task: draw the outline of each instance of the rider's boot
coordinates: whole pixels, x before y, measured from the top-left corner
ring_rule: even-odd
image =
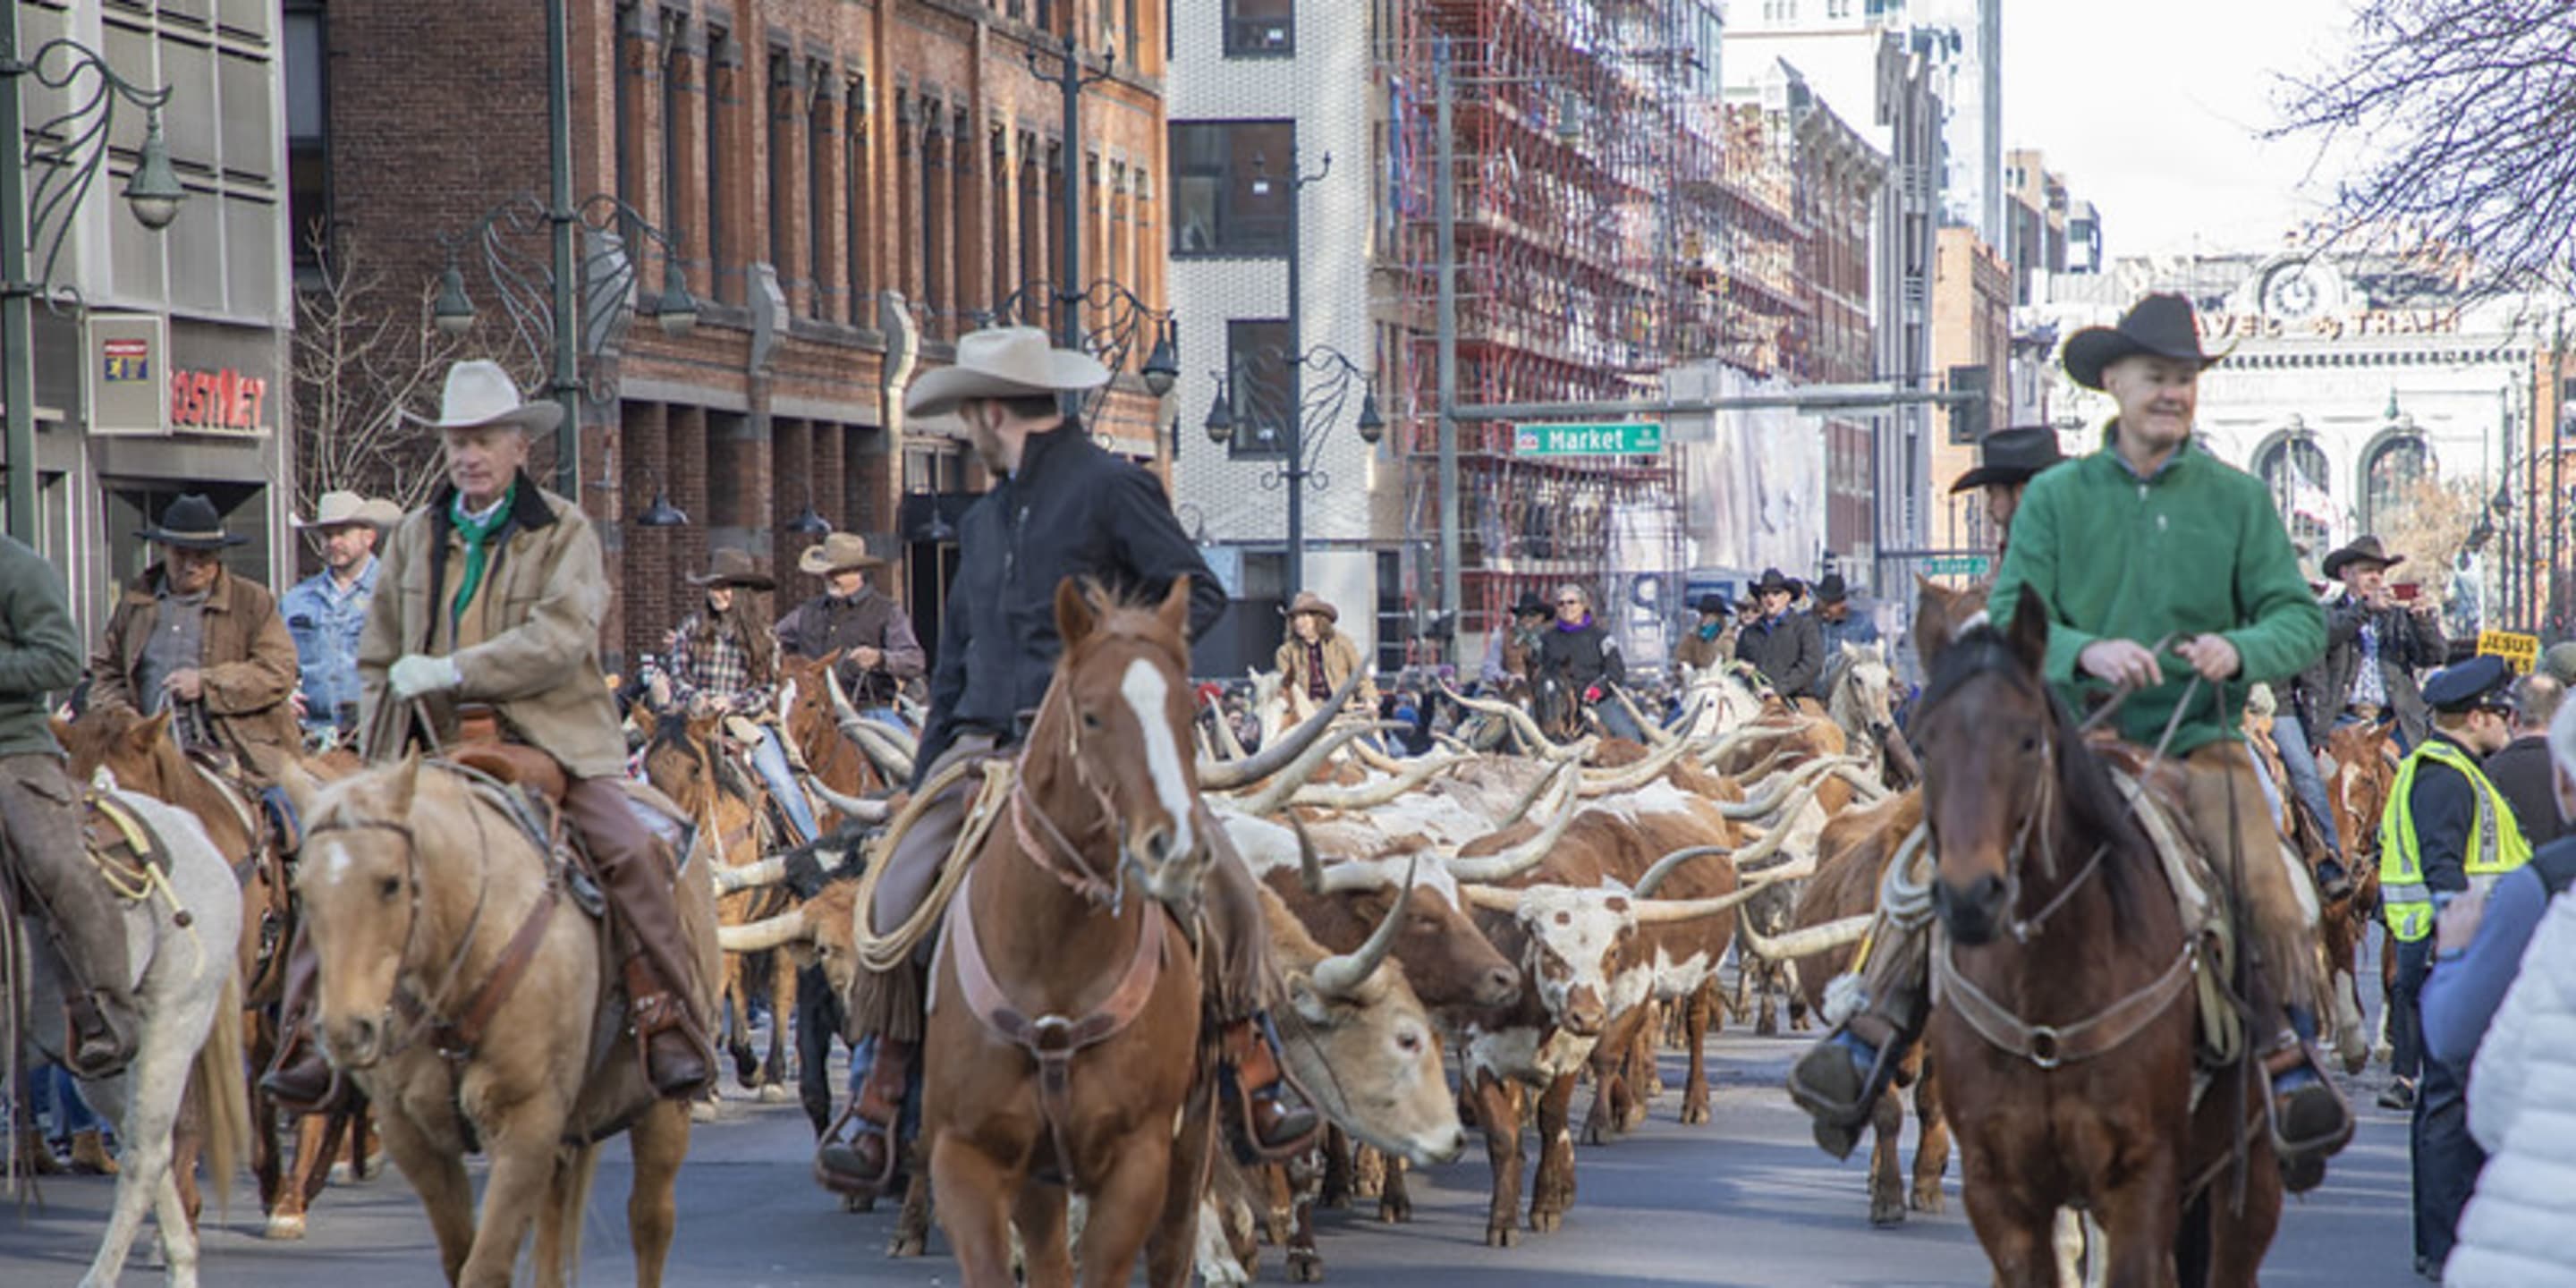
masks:
[[[1223,1115],[1235,1152],[1245,1164],[1298,1152],[1312,1142],[1323,1123],[1319,1115],[1298,1093],[1285,1072],[1278,1050],[1279,1040],[1265,1013],[1228,1024],[1220,1037],[1227,1112]]]
[[[874,1060],[844,1119],[856,1119],[854,1134],[847,1142],[839,1139],[837,1124],[817,1153],[814,1172],[818,1183],[837,1193],[871,1198],[883,1194],[893,1181],[899,1158],[895,1135],[919,1043],[877,1038]]]
[[[280,1011],[278,1051],[259,1081],[259,1089],[271,1100],[291,1114],[327,1113],[336,1109],[346,1100],[346,1082],[329,1063],[315,1035],[313,1010],[318,979],[318,956],[300,930],[288,948],[286,977]]]
[[[2315,1188],[2324,1178],[2327,1160],[2349,1142],[2355,1126],[2350,1110],[2329,1078],[2325,1077],[2313,1047],[2316,1029],[2313,1015],[2302,1007],[2287,1010],[2289,1025],[2263,1060],[2272,1095],[2271,1118],[2272,1141],[2286,1190],[2296,1194]]]
[[[2347,868],[2335,855],[2330,854],[2320,857],[2314,869],[2321,903],[2332,904],[2350,895],[2354,889],[2354,884]]]
[[[54,757],[18,754],[0,761],[0,823],[5,823],[12,865],[31,896],[68,978],[63,989],[71,1049],[67,1063],[74,1074],[91,1080],[121,1072],[131,1059],[141,1019],[130,991],[131,964],[127,951],[124,909],[90,860],[82,828],[82,800]]]
[[[1877,1010],[1863,1010],[1855,1013],[1808,1048],[1791,1070],[1787,1086],[1793,1101],[1813,1118],[1813,1134],[1818,1146],[1837,1159],[1846,1158],[1855,1147],[1876,1106],[1910,1050],[1916,1034]]]
[[[654,839],[632,812],[620,782],[600,777],[575,781],[565,794],[566,813],[581,832],[598,882],[625,928],[628,952],[623,971],[631,1018],[647,1080],[662,1098],[694,1098],[712,1083],[716,1066],[714,1048],[693,1005],[695,974],[680,924],[668,864],[661,859]]]
[[[120,1170],[117,1160],[106,1150],[100,1129],[94,1127],[74,1132],[65,1166],[72,1175],[115,1176]]]

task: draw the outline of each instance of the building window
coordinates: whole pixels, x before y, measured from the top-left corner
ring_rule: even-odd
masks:
[[[662,74],[660,79],[661,169],[662,175],[660,221],[665,232],[685,243],[683,201],[683,176],[688,173],[683,147],[683,132],[687,47],[683,19],[666,15],[663,31],[664,44]]]
[[[2329,547],[2334,508],[2331,494],[2325,485],[2330,470],[2323,449],[2310,437],[2283,439],[2266,449],[2257,464],[2257,473],[2267,487],[2294,541],[2320,553]]]
[[[847,83],[842,140],[844,163],[847,280],[850,297],[849,321],[855,326],[872,327],[877,323],[868,272],[871,254],[869,222],[867,218],[870,177],[865,155],[866,84],[854,78]]]
[[[948,306],[942,278],[946,250],[945,149],[939,128],[944,109],[934,101],[925,100],[922,107],[928,118],[925,132],[919,144],[918,173],[920,189],[923,267],[921,301],[931,316],[924,326],[924,333],[935,337],[946,335],[946,323],[937,315]]]
[[[294,0],[284,11],[282,74],[285,82],[289,203],[293,264],[299,275],[319,268],[332,222],[328,176],[327,117],[327,48],[325,16],[320,0]]]
[[[1224,0],[1224,54],[1229,57],[1285,57],[1294,54],[1294,0]]]
[[[1175,254],[1273,257],[1288,254],[1292,184],[1288,181],[1295,140],[1293,121],[1222,121],[1172,124]]]
[[[728,232],[723,216],[724,195],[739,180],[730,173],[725,92],[718,84],[719,74],[732,76],[731,65],[735,57],[729,37],[722,29],[708,29],[702,93],[704,104],[705,161],[701,181],[705,188],[704,222],[711,291],[723,303],[740,303],[743,299],[737,278],[729,272],[726,261]]]
[[[828,163],[834,153],[831,116],[834,108],[830,68],[817,64],[809,66],[810,98],[807,113],[808,140],[805,197],[806,267],[809,280],[809,316],[819,320],[830,317],[826,299],[831,290],[829,255],[829,203],[832,196]]]
[[[779,277],[781,289],[792,291],[797,275],[791,194],[793,190],[797,117],[794,106],[799,96],[793,60],[786,49],[770,47],[767,58],[770,90],[768,125],[767,205],[769,218],[767,255]]]
[[[2430,452],[2421,438],[2401,435],[2381,442],[2372,452],[2365,468],[2365,510],[2363,521],[2364,530],[2379,531],[2392,525],[2414,504],[2417,485],[2431,476]]]
[[[1227,322],[1227,396],[1234,424],[1228,452],[1234,458],[1267,458],[1283,456],[1287,452],[1292,419],[1299,413],[1299,367],[1290,356],[1291,335],[1287,320],[1235,320]]]

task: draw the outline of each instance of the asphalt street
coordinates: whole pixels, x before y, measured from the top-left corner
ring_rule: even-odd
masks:
[[[1412,1224],[1379,1225],[1372,1204],[1320,1218],[1327,1282],[1427,1288],[1589,1284],[1682,1285],[1983,1284],[1989,1275],[1958,1203],[1954,1160],[1946,1210],[1885,1231],[1868,1226],[1862,1157],[1839,1165],[1812,1148],[1801,1117],[1777,1088],[1801,1039],[1728,1035],[1713,1039],[1714,1123],[1678,1126],[1678,1057],[1667,1055],[1674,1085],[1640,1133],[1578,1154],[1579,1200],[1560,1230],[1502,1250],[1482,1246],[1485,1168],[1480,1141],[1462,1160],[1416,1176]],[[681,1182],[681,1223],[667,1282],[677,1285],[946,1285],[956,1277],[935,1237],[930,1258],[897,1262],[883,1256],[894,1213],[846,1214],[809,1180],[810,1131],[796,1106],[759,1104],[730,1091],[718,1122],[700,1125]],[[208,1217],[201,1280],[210,1288],[425,1288],[442,1282],[425,1218],[397,1173],[327,1191],[313,1208],[310,1238],[297,1244],[265,1242],[246,1181],[228,1218]],[[2324,1187],[2288,1209],[2264,1273],[2269,1285],[2410,1286],[2405,1131],[2401,1116],[2369,1106],[2375,1079],[2351,1086],[2364,1121]],[[109,1181],[48,1180],[41,1205],[0,1214],[0,1286],[24,1288],[77,1282],[103,1224]],[[612,1144],[604,1160],[585,1237],[585,1276],[592,1284],[631,1282],[623,1213],[629,1174],[624,1147]],[[148,1231],[127,1283],[161,1282]],[[1284,1281],[1278,1256],[1265,1249],[1261,1281]]]

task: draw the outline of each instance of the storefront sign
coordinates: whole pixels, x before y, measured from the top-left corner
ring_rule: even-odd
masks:
[[[165,433],[167,425],[165,392],[169,387],[167,329],[164,317],[92,313],[84,322],[85,380],[90,433],[108,435]]]
[[[267,400],[270,382],[263,377],[245,374],[231,367],[217,370],[177,370],[172,373],[169,390],[169,424],[175,429],[213,432],[258,434],[267,432]]]

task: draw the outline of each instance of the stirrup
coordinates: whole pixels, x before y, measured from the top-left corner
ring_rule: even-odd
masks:
[[[891,1126],[879,1125],[859,1115],[855,1096],[826,1130],[816,1149],[812,1172],[815,1182],[828,1191],[842,1196],[873,1199],[888,1193],[900,1169],[900,1155]],[[836,1150],[850,1155],[854,1162],[865,1162],[858,1143],[873,1136],[885,1141],[883,1163],[877,1176],[869,1177],[857,1171],[835,1168],[826,1161]],[[841,1134],[855,1122],[856,1128],[845,1142]]]
[[[1877,1102],[1891,1084],[1904,1047],[1895,1039],[1871,1047],[1876,1054],[1869,1068],[1862,1070],[1858,1085],[1848,1100],[1816,1078],[1809,1067],[1823,1053],[1833,1053],[1839,1069],[1856,1068],[1856,1062],[1842,1040],[1849,1032],[1848,1026],[1837,1028],[1811,1045],[1791,1069],[1786,1088],[1794,1102],[1818,1122],[1818,1144],[1833,1153],[1832,1143],[1826,1139],[1826,1128],[1841,1134],[1844,1141],[1856,1141],[1859,1130],[1868,1123]],[[1848,1155],[1848,1143],[1837,1158]]]

